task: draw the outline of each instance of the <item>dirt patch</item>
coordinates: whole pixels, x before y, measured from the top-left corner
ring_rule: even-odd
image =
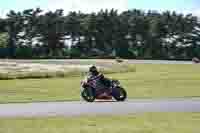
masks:
[[[88,70],[91,65],[96,65],[102,72],[109,73],[126,72],[130,70],[134,70],[132,68],[130,69],[126,63],[117,63],[114,61],[102,61],[104,60],[99,61],[95,61],[81,60],[82,61],[75,60],[71,60],[62,62],[55,60],[47,62],[48,61],[42,61],[38,60],[34,61],[27,61],[21,62],[23,61],[8,60],[10,61],[0,61],[0,79],[8,79],[23,78],[21,79],[28,78],[40,78],[59,77],[63,77],[77,75],[81,75],[86,72],[88,71]]]

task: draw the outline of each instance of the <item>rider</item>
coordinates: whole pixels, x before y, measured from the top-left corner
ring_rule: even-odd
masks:
[[[109,88],[111,85],[111,81],[107,78],[105,78],[103,74],[98,71],[97,67],[93,65],[93,67],[92,65],[89,69],[89,73],[88,80],[94,80],[98,81],[104,85]]]

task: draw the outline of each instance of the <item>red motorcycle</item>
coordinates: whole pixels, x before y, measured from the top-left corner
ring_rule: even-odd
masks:
[[[117,80],[110,80],[111,86],[109,87],[107,87],[98,81],[94,79],[95,80],[89,80],[86,78],[85,80],[81,81],[81,96],[85,101],[89,102],[93,102],[96,100],[94,99],[107,100],[112,100],[113,98],[117,101],[122,101],[126,100],[127,96],[127,93],[123,87],[121,86],[119,81]]]

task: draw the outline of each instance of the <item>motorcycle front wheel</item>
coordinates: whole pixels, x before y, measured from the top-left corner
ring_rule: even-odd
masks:
[[[81,93],[82,98],[86,101],[89,102],[94,102],[95,98],[95,92],[93,88],[87,87],[86,89],[85,87]]]
[[[127,93],[125,89],[121,87],[118,86],[118,87],[113,88],[112,91],[112,96],[113,96],[115,100],[120,101],[125,101],[127,97]]]

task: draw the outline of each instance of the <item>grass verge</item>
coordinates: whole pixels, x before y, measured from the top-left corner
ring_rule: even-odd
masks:
[[[111,74],[106,74],[107,77],[118,79],[120,80],[123,86],[128,92],[128,98],[162,98],[185,97],[200,97],[200,77],[199,73],[200,73],[199,65],[176,65],[140,64],[136,64],[135,66],[137,70],[136,72],[119,73]],[[0,103],[17,102],[26,102],[49,101],[80,100],[80,82],[83,76],[79,76],[77,77],[60,78],[40,79],[26,79],[4,80],[0,80]]]
[[[104,132],[113,133],[123,133],[121,132],[128,133],[200,133],[200,113],[148,113],[144,114],[119,116],[106,116],[102,117],[94,116],[87,117],[63,118],[31,118],[9,119],[0,119],[0,132],[3,133],[36,133],[34,132],[41,133],[71,133],[69,132],[76,133],[106,133]]]

